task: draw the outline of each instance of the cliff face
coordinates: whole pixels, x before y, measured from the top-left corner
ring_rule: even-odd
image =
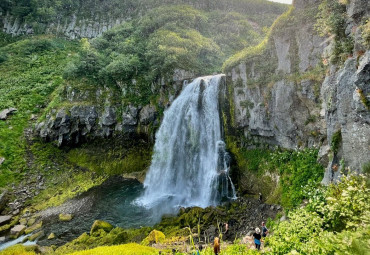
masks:
[[[242,143],[252,147],[261,143],[265,143],[291,149],[302,147],[320,147],[320,159],[323,164],[328,166],[324,181],[326,183],[337,180],[342,169],[347,166],[353,170],[360,170],[364,164],[370,160],[369,152],[370,146],[370,114],[365,102],[369,99],[370,81],[370,66],[369,57],[370,51],[363,46],[360,23],[364,18],[369,17],[369,1],[352,1],[347,7],[348,18],[346,32],[348,37],[352,37],[355,45],[353,55],[349,57],[343,66],[327,64],[326,59],[332,52],[334,42],[333,38],[321,38],[314,29],[315,18],[319,1],[298,1],[294,2],[295,9],[288,14],[283,15],[275,24],[262,52],[254,52],[250,54],[236,67],[229,69],[228,75],[232,104],[235,130],[241,134]]]
[[[249,16],[254,20],[259,20],[262,22],[252,23],[260,27],[269,26],[276,17],[286,10],[287,6],[277,3],[246,1],[235,0],[229,1],[219,0],[215,1],[205,0],[198,1],[186,0],[167,0],[163,1],[151,0],[124,0],[120,1],[110,0],[94,1],[96,0],[77,1],[72,4],[58,0],[58,7],[51,1],[48,6],[38,6],[42,4],[22,6],[23,9],[33,10],[25,16],[17,16],[15,11],[5,3],[5,8],[0,3],[0,25],[5,33],[17,35],[40,33],[54,34],[64,36],[71,39],[82,38],[95,38],[111,28],[124,22],[143,15],[148,11],[160,6],[171,5],[189,5],[197,9],[212,11],[221,11],[234,12]],[[53,15],[44,13],[48,8],[53,10]],[[17,3],[13,3],[14,6],[19,7]],[[9,3],[17,2],[10,0]],[[43,10],[38,13],[39,8]]]
[[[131,17],[128,16],[112,18],[110,14],[102,16],[100,15],[94,15],[93,17],[87,18],[80,17],[78,13],[65,17],[59,20],[45,24],[43,29],[43,33],[61,35],[66,37],[70,39],[85,38],[94,38],[99,36],[103,33],[107,31],[117,25],[121,24]],[[33,34],[35,33],[35,28],[31,25],[26,23],[19,18],[16,18],[8,13],[3,16],[0,16],[0,20],[2,20],[3,27],[3,31],[8,34],[16,35]]]
[[[151,104],[143,105],[137,102],[130,102],[124,101],[125,95],[125,90],[117,87],[101,86],[93,86],[80,82],[77,84],[67,84],[59,89],[56,96],[48,109],[45,118],[35,127],[40,137],[48,141],[56,141],[58,146],[79,144],[80,143],[98,138],[105,138],[113,136],[129,136],[132,134],[143,134],[148,136],[153,142],[155,129],[159,126],[161,114],[175,98],[181,90],[184,83],[193,76],[192,74],[181,70],[177,70],[173,78],[172,82],[165,84],[152,84],[152,89],[158,96],[156,99],[152,100]]]
[[[323,124],[317,117],[320,111],[320,98],[317,80],[308,75],[304,78],[303,73],[321,74],[315,69],[321,60],[321,54],[327,44],[325,40],[316,34],[313,28],[314,18],[309,16],[300,19],[297,17],[307,11],[312,13],[315,9],[316,5],[306,9],[297,8],[288,15],[283,16],[277,21],[265,47],[263,55],[251,56],[229,72],[229,85],[233,84],[232,95],[234,106],[235,127],[242,132],[247,140],[255,144],[260,142],[292,149],[305,146],[319,145],[321,137],[324,135]]]

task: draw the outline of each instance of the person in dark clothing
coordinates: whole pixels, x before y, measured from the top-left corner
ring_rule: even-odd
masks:
[[[257,228],[256,227],[255,232],[253,235],[254,241],[256,248],[256,249],[260,250],[261,242],[261,237],[262,239],[260,232],[261,232],[259,228]]]
[[[268,230],[265,224],[265,222],[262,222],[262,237],[266,237],[268,233]]]
[[[262,202],[262,195],[263,194],[259,193],[259,202],[263,203]]]

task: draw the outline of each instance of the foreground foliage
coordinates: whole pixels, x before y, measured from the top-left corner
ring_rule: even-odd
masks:
[[[106,247],[102,247],[96,248],[92,250],[77,252],[70,254],[73,255],[104,255],[108,254],[127,255],[133,255],[131,254],[139,255],[143,255],[158,254],[158,252],[156,249],[149,247],[136,244],[127,244],[123,245]]]
[[[332,185],[328,188],[312,189],[308,191],[309,199],[307,206],[296,209],[289,214],[289,221],[285,221],[280,223],[274,227],[272,236],[267,239],[267,254],[366,254],[370,249],[370,196],[369,189],[366,184],[366,177],[362,176],[349,176],[343,178],[341,182],[336,185]]]
[[[314,149],[307,149],[295,151],[289,150],[282,150],[254,149],[250,150],[241,148],[232,142],[228,143],[229,149],[235,157],[236,165],[233,166],[234,170],[234,179],[238,180],[238,184],[239,192],[244,193],[250,193],[254,194],[261,192],[269,203],[281,204],[286,209],[291,209],[299,205],[303,200],[307,198],[305,191],[308,187],[316,187],[322,179],[324,174],[324,169],[317,161],[318,150]],[[254,190],[250,190],[250,186],[245,184],[244,179],[254,183]],[[280,176],[278,180],[275,176]]]

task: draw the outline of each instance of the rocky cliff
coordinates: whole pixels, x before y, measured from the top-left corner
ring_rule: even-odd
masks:
[[[41,137],[48,141],[56,141],[58,146],[78,144],[87,140],[92,140],[96,138],[103,138],[118,135],[127,135],[141,133],[149,136],[150,139],[154,140],[154,130],[159,126],[161,114],[175,98],[181,90],[184,83],[194,75],[182,70],[177,70],[174,75],[172,82],[152,85],[152,92],[158,95],[150,104],[142,105],[138,102],[129,102],[125,101],[125,91],[117,87],[85,85],[82,81],[75,84],[67,84],[59,89],[56,96],[46,112],[46,114],[36,127],[37,131]]]
[[[219,0],[215,1],[204,0],[200,1],[184,0],[168,0],[164,1],[150,0],[125,0],[121,1],[109,0],[98,1],[92,0],[71,2],[63,1],[44,3],[35,2],[26,4],[10,0],[9,3],[0,4],[0,25],[5,33],[17,35],[40,33],[54,34],[64,36],[71,39],[82,38],[94,38],[115,26],[123,23],[136,17],[144,15],[147,11],[160,6],[169,5],[190,5],[197,9],[205,10],[220,11],[237,12],[250,17],[253,24],[259,26],[269,26],[276,17],[286,10],[287,6],[276,3],[270,3],[266,1],[236,0],[230,1]],[[256,21],[256,17],[262,22]]]
[[[337,180],[342,169],[347,168],[358,171],[370,160],[369,151],[370,147],[370,115],[368,106],[370,83],[370,73],[369,50],[365,48],[360,27],[369,16],[369,1],[351,1],[347,8],[346,36],[353,38],[354,46],[353,54],[349,56],[343,65],[329,64],[328,58],[333,52],[335,38],[320,37],[314,28],[319,1],[303,1],[295,0],[293,9],[279,18],[275,23],[269,36],[264,43],[241,54],[238,61],[232,60],[226,64],[233,122],[234,133],[239,133],[240,144],[251,147],[266,144],[292,149],[304,147],[320,147],[320,159],[323,164],[328,166],[324,181],[326,183]]]

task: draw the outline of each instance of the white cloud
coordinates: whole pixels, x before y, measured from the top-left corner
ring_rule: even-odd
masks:
[[[283,3],[288,4],[292,4],[292,1],[294,0],[268,0],[270,1]]]

